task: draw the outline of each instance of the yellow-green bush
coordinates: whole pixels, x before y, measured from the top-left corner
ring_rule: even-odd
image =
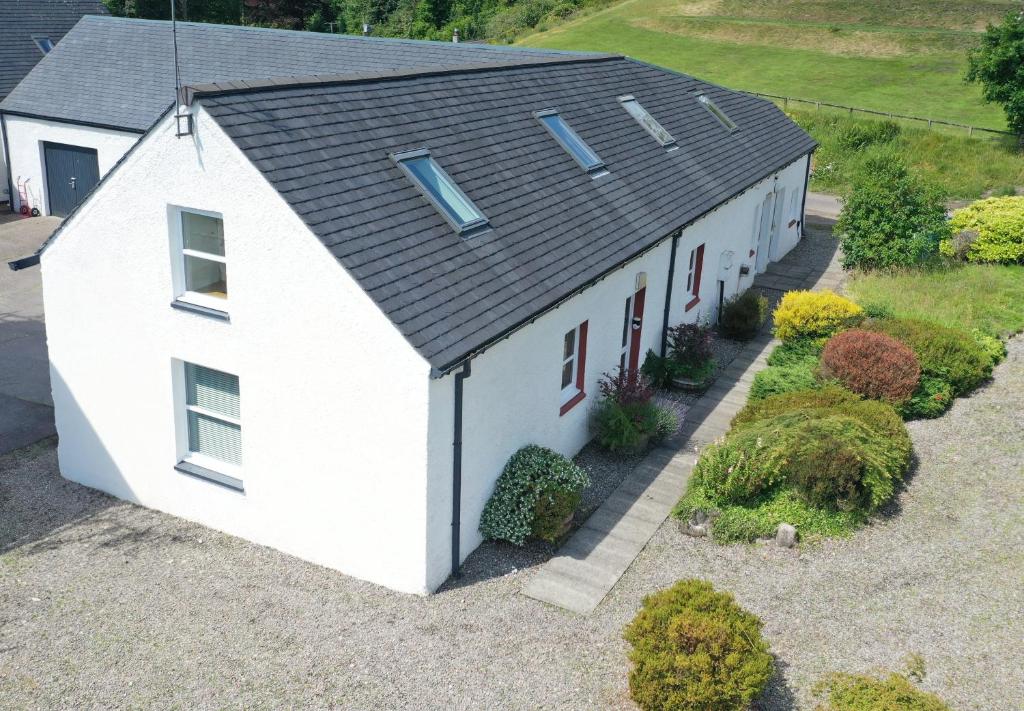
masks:
[[[967,261],[1008,264],[1024,263],[1024,197],[1013,196],[983,199],[953,213],[950,223],[954,237],[941,241],[940,252],[947,256],[966,256]],[[964,239],[957,235],[968,235]]]
[[[815,694],[828,696],[826,703],[818,706],[818,711],[951,711],[950,707],[936,695],[919,689],[904,675],[892,673],[885,677],[837,673],[828,676],[815,687]]]
[[[863,317],[863,309],[854,302],[827,290],[818,292],[804,291],[791,291],[784,295],[773,316],[776,336],[784,341],[800,338],[827,338],[840,331],[857,324]]]
[[[774,661],[761,634],[762,620],[737,605],[731,594],[716,592],[709,582],[691,579],[678,581],[673,587],[644,597],[642,608],[623,634],[633,648],[629,656],[634,665],[629,678],[631,697],[643,711],[741,711],[762,693],[773,673]]]

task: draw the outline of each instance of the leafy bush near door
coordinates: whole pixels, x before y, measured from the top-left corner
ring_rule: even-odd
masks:
[[[767,314],[768,302],[764,296],[753,289],[748,289],[742,293],[729,298],[724,304],[719,319],[719,328],[725,337],[741,340],[747,340],[756,336],[765,320]]]
[[[602,398],[594,410],[593,422],[599,445],[614,453],[623,454],[643,450],[651,441],[658,441],[674,433],[679,425],[674,413],[659,407],[652,402],[653,392],[650,382],[642,372],[620,368],[613,374],[606,373],[598,383]]]
[[[530,536],[553,541],[562,531],[565,521],[576,509],[583,491],[590,483],[589,477],[580,467],[552,450],[536,445],[528,445],[518,451],[510,458],[498,480],[494,492],[486,504],[481,517],[480,530],[485,538],[503,540],[522,546]]]
[[[701,580],[682,580],[670,588],[645,597],[642,608],[625,630],[624,637],[632,646],[629,657],[634,666],[629,677],[630,694],[637,705],[646,711],[741,711],[762,694],[774,671],[774,660],[761,633],[763,625],[761,620],[738,605],[731,594],[715,591],[711,583]]]

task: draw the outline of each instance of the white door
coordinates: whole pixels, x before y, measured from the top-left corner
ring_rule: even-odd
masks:
[[[629,364],[630,359],[631,337],[631,328],[633,316],[634,304],[634,295],[630,295],[626,300],[623,320],[620,355],[620,368],[625,371]]]
[[[779,241],[785,218],[785,188],[781,188],[775,192],[775,198],[773,212],[770,242],[768,250],[768,257],[770,261],[775,258]]]

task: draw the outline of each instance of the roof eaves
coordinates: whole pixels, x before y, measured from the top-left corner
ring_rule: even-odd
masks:
[[[272,91],[301,86],[315,86],[324,87],[373,82],[512,69],[536,66],[607,62],[624,59],[623,55],[609,54],[593,54],[581,56],[565,56],[533,58],[507,62],[494,62],[413,69],[402,69],[382,72],[286,77],[276,77],[260,80],[234,81],[196,84],[183,87],[182,92],[183,103],[190,105],[198,98],[202,98],[244,93]]]

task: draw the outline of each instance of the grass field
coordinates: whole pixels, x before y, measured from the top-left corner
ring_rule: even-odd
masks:
[[[838,103],[999,129],[1006,128],[1000,107],[983,103],[977,86],[964,84],[965,50],[976,43],[987,22],[996,21],[1019,4],[1007,0],[626,0],[599,10],[581,12],[577,17],[524,38],[521,43],[532,46],[622,53],[737,89]]]
[[[811,184],[812,190],[843,195],[848,191],[852,178],[869,157],[879,151],[893,150],[905,156],[917,172],[940,187],[949,199],[975,199],[990,192],[1013,192],[1015,187],[1024,185],[1024,162],[1014,139],[997,140],[981,139],[932,130],[905,123],[898,124],[895,135],[881,134],[889,140],[878,142],[866,142],[864,137],[874,133],[863,130],[880,124],[876,119],[850,119],[846,114],[823,109],[822,111],[790,111],[790,115],[819,142]]]
[[[969,264],[944,269],[904,272],[859,274],[852,278],[845,287],[847,293],[860,303],[888,305],[897,316],[936,321],[945,325],[971,330],[975,329],[1005,337],[1024,330],[1024,265],[989,265]]]

